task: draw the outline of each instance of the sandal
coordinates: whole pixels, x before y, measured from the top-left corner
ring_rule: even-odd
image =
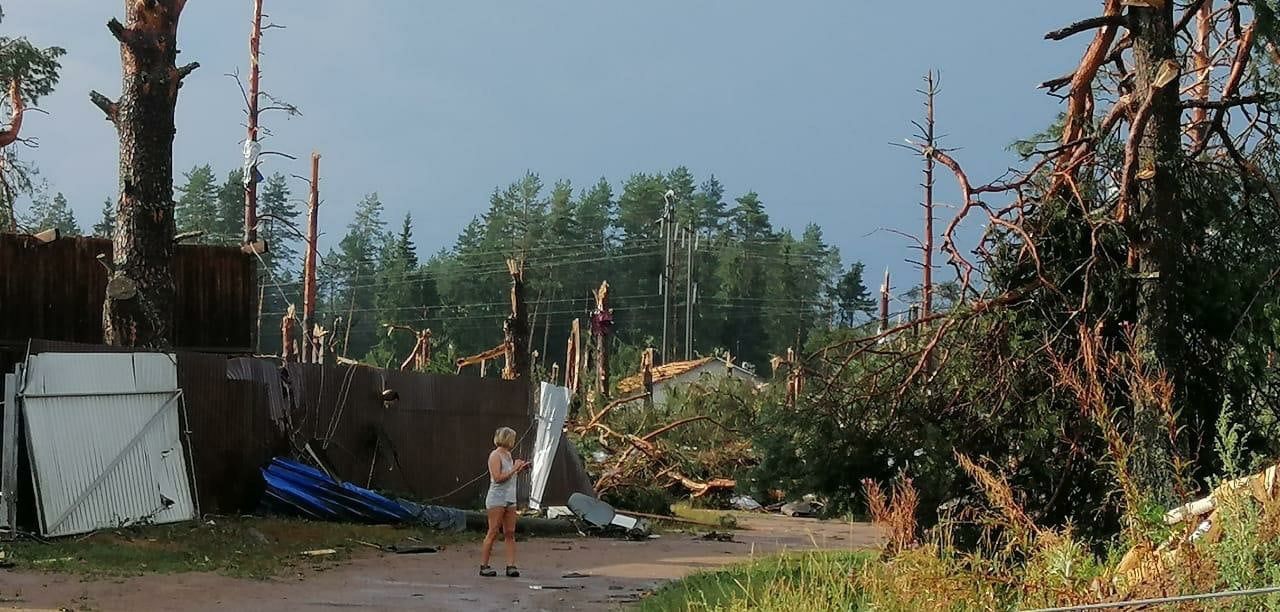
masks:
[[[497,572],[487,565],[481,565],[479,573],[481,577],[495,577],[497,574]]]
[[[506,566],[506,576],[514,578],[520,576],[520,573],[516,566]]]

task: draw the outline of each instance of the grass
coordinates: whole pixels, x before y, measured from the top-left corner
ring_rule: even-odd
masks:
[[[150,574],[209,572],[240,578],[265,579],[304,569],[324,570],[344,561],[356,552],[373,550],[356,541],[384,546],[418,540],[427,545],[455,544],[476,541],[480,535],[471,533],[442,533],[423,528],[361,525],[267,518],[215,517],[206,521],[98,532],[85,537],[61,539],[48,543],[24,541],[0,545],[16,570],[75,574],[90,578],[116,578]],[[303,551],[334,549],[334,555],[304,556]]]
[[[638,611],[645,612],[723,611],[794,612],[798,610],[858,610],[863,602],[855,581],[851,576],[876,559],[876,552],[862,551],[858,552],[812,552],[774,556],[719,570],[699,573],[665,586],[639,604]]]
[[[674,515],[679,518],[717,525],[724,529],[735,529],[739,527],[737,517],[731,512],[698,508],[693,507],[687,504],[676,504],[671,507]]]

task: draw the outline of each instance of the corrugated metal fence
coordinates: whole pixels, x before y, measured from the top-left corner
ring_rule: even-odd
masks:
[[[309,442],[324,453],[343,480],[435,504],[471,507],[479,501],[487,484],[485,463],[496,427],[507,426],[526,434],[518,451],[529,457],[535,440],[526,384],[519,382],[456,376],[416,374],[362,367],[290,364],[286,369],[287,384],[279,385],[280,366],[268,360],[230,360],[225,356],[178,351],[178,381],[185,399],[186,428],[191,442],[192,471],[202,512],[220,514],[251,512],[257,509],[263,486],[259,469],[276,456],[287,456]],[[545,500],[551,504],[563,504],[572,492],[592,493],[590,481],[572,445],[562,443],[553,464]],[[60,342],[32,341],[32,352],[123,352],[120,348]],[[384,389],[394,390],[399,398],[390,404],[382,401]],[[527,476],[521,487],[521,500],[528,498]],[[280,418],[280,406],[288,407],[286,418]],[[229,368],[242,381],[228,378]]]
[[[28,338],[99,344],[102,340],[101,316],[108,273],[96,258],[100,253],[110,258],[113,250],[109,240],[85,237],[66,238],[44,244],[29,236],[0,233],[0,368],[8,372],[13,361],[22,357]],[[235,353],[253,350],[258,294],[255,259],[233,247],[183,245],[178,247],[173,264],[176,289],[175,344],[189,350]]]

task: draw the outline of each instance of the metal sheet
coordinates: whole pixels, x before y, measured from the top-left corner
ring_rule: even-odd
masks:
[[[17,462],[18,458],[17,447],[18,440],[17,431],[17,373],[4,375],[2,417],[0,421],[0,528],[12,530],[16,522],[16,514]]]
[[[544,382],[541,385],[536,439],[532,460],[531,490],[529,508],[538,511],[542,506],[544,495],[562,434],[569,407],[569,389]]]
[[[188,476],[186,454],[182,445],[175,357],[161,354],[68,354],[46,353],[32,356],[28,363],[28,384],[22,389],[22,404],[43,535],[62,536],[139,523],[167,523],[194,519],[197,513]]]

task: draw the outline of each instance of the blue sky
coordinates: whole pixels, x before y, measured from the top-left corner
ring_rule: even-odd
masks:
[[[362,194],[379,191],[392,221],[412,210],[421,253],[449,245],[466,222],[486,208],[489,191],[533,170],[548,183],[563,177],[582,187],[603,176],[617,184],[631,173],[687,166],[701,178],[714,172],[735,196],[752,189],[762,196],[776,225],[798,229],[815,220],[847,260],[863,260],[875,277],[886,266],[907,275],[911,254],[905,239],[877,228],[918,229],[919,163],[909,152],[888,145],[911,135],[922,108],[917,90],[927,69],[942,70],[939,127],[976,183],[991,181],[1015,162],[1006,145],[1045,127],[1059,110],[1058,101],[1035,89],[1037,82],[1069,72],[1087,40],[1082,36],[1059,44],[1042,40],[1043,33],[1096,12],[1098,2],[799,0],[653,0],[642,2],[591,0],[433,2],[420,0],[265,0],[272,21],[286,26],[263,39],[264,89],[301,107],[305,117],[268,116],[263,120],[276,134],[264,147],[296,154],[299,162],[270,157],[265,171],[305,175],[310,150],[322,152],[323,224],[328,241],[336,240]],[[92,224],[116,186],[115,134],[86,96],[92,88],[114,97],[119,91],[119,49],[103,24],[122,13],[123,2],[104,0],[7,0],[1,32],[68,48],[59,90],[39,105],[51,115],[30,114],[24,128],[42,147],[20,153],[38,164],[54,190],[65,192],[84,227]],[[175,168],[208,162],[224,173],[238,164],[243,133],[241,93],[225,72],[246,71],[251,0],[189,0],[180,31],[181,61],[202,63],[180,94]],[[943,181],[939,197],[954,203],[955,190]]]

